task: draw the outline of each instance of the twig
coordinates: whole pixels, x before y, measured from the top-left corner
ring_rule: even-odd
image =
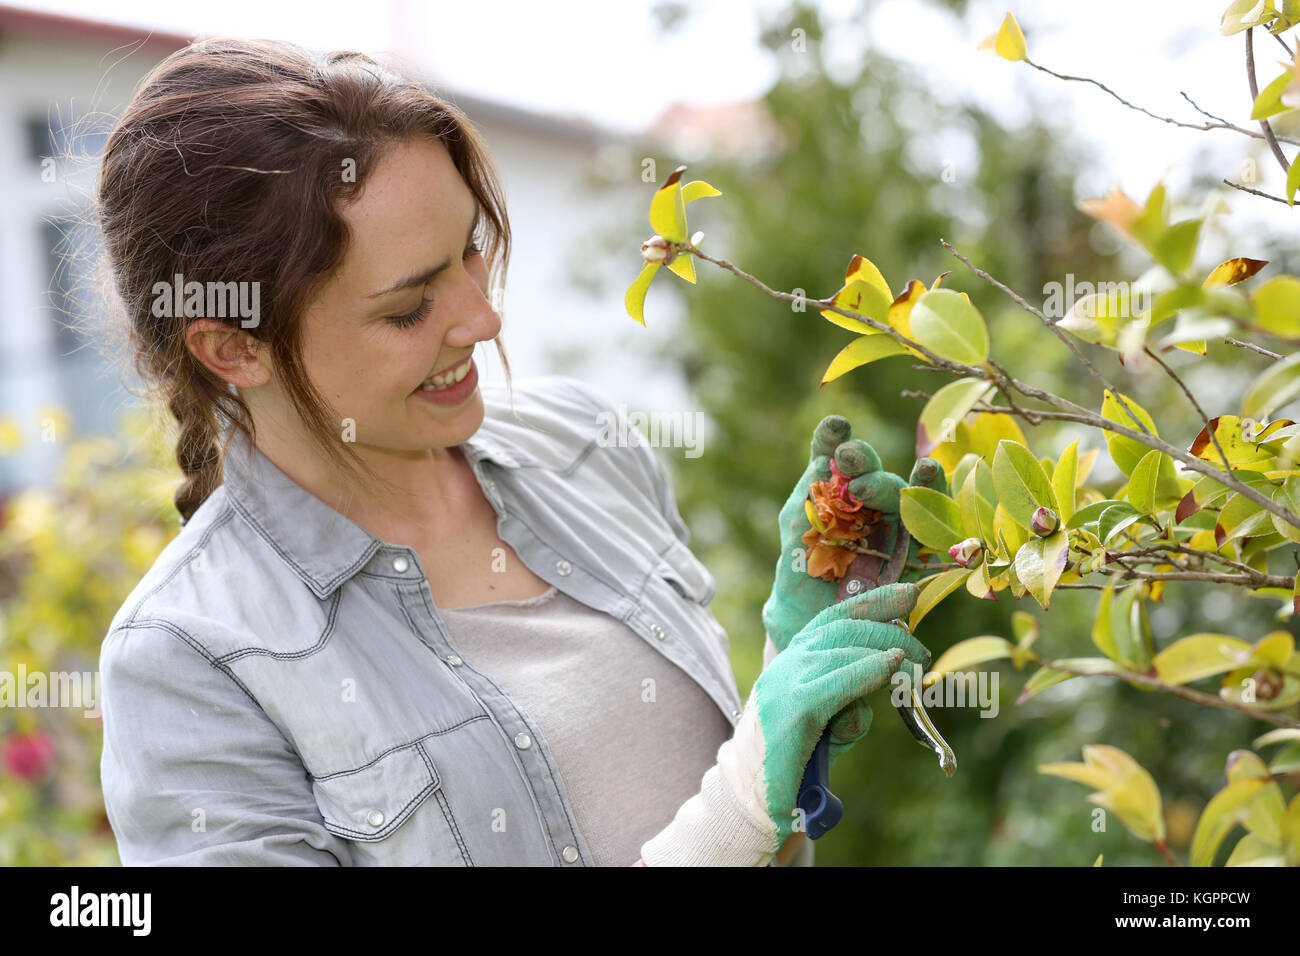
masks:
[[[868,327],[887,334],[902,344],[912,347],[938,367],[957,370],[970,377],[992,379],[993,384],[1005,383],[1023,395],[1063,410],[1052,414],[1036,409],[1035,415],[1073,421],[1129,438],[1147,447],[1162,451],[1196,471],[1237,492],[1293,526],[1300,528],[1300,517],[1233,476],[1147,432],[1140,432],[1105,418],[1080,405],[1040,388],[996,372],[989,366],[978,367],[944,358],[885,324],[856,312],[834,305],[832,298],[815,301],[819,311],[831,311],[863,323]],[[778,300],[807,303],[807,296],[778,292],[730,262],[705,253],[690,243],[681,243],[679,248],[729,271]],[[1013,413],[1012,408],[992,410]]]
[[[1211,424],[1210,420],[1191,391],[1173,369],[1148,346],[1144,346],[1144,350],[1167,374],[1180,388],[1202,420],[1203,424],[1223,462],[1226,470],[1231,471],[1232,465],[1220,443],[1217,437],[1216,430]]]
[[[1281,360],[1284,356],[1261,347],[1257,345],[1230,337],[1225,337],[1224,343],[1253,351],[1271,358],[1275,360]]]
[[[1046,326],[1067,346],[1081,364],[1109,391],[1113,394],[1131,420],[1135,422],[1144,433],[1150,433],[1145,425],[1128,404],[1126,400],[1106,377],[1101,374],[1078,348],[1066,333],[1037,308],[1031,305],[1022,297],[1013,290],[973,264],[945,240],[940,239],[941,244],[978,276],[1002,291],[1025,310],[1036,316]]]
[[[1233,182],[1225,178],[1222,181],[1224,184],[1236,189],[1277,202],[1290,205],[1285,198],[1280,197]]]
[[[1125,106],[1159,121],[1179,127],[1200,131],[1207,131],[1215,129],[1227,129],[1253,138],[1264,139],[1263,134],[1216,119],[1216,122],[1197,125],[1156,114],[1124,99],[1100,81],[1090,78],[1061,74],[1034,62],[1025,57],[1024,62],[1036,69],[1062,80],[1087,83],[1096,86]],[[1283,137],[1282,141],[1294,144],[1298,141]]]
[[[1135,685],[1164,691],[1205,706],[1235,711],[1257,719],[1284,727],[1300,728],[1300,720],[1280,714],[1257,709],[1180,685],[1169,684],[1154,677],[1127,671],[1091,673],[1072,669],[1067,666],[1059,665],[1054,661],[1039,658],[1035,661],[1046,668],[1074,676],[1111,678]]]
[[[1259,93],[1254,62],[1253,47],[1253,26],[1245,30],[1246,66],[1252,105],[1258,97]],[[1267,119],[1260,119],[1259,124],[1272,152],[1282,167],[1284,174],[1289,172],[1290,164],[1280,147],[1270,124]]]

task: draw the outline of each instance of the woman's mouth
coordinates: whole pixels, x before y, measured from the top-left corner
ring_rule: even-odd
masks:
[[[457,405],[464,401],[473,391],[477,384],[478,377],[476,367],[471,356],[458,366],[446,372],[429,378],[414,391],[416,395],[429,401],[442,405]]]

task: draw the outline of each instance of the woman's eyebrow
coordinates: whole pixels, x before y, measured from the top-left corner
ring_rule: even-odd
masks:
[[[398,280],[393,284],[382,290],[365,296],[367,298],[376,298],[398,291],[425,284],[449,267],[452,261],[450,257],[441,263],[433,267]],[[479,225],[481,217],[481,208],[476,204],[474,216],[467,233],[465,245],[469,245]]]

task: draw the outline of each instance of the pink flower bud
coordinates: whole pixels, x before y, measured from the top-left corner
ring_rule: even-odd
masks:
[[[984,562],[984,550],[981,540],[977,537],[970,537],[953,546],[949,550],[949,554],[958,565],[964,568],[978,568]]]
[[[1045,507],[1039,507],[1033,514],[1031,521],[1031,529],[1033,533],[1041,537],[1051,536],[1060,528],[1059,518],[1055,512]]]

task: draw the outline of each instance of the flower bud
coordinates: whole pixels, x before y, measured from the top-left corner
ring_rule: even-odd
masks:
[[[655,235],[641,244],[641,253],[644,259],[649,262],[667,265],[673,261],[675,254],[671,244],[663,236]]]
[[[953,546],[949,550],[949,554],[958,565],[964,568],[978,568],[984,562],[984,550],[981,540],[977,537],[970,537]]]
[[[1059,518],[1055,512],[1045,507],[1039,507],[1033,514],[1031,520],[1031,529],[1033,533],[1041,537],[1051,536],[1060,528]]]

